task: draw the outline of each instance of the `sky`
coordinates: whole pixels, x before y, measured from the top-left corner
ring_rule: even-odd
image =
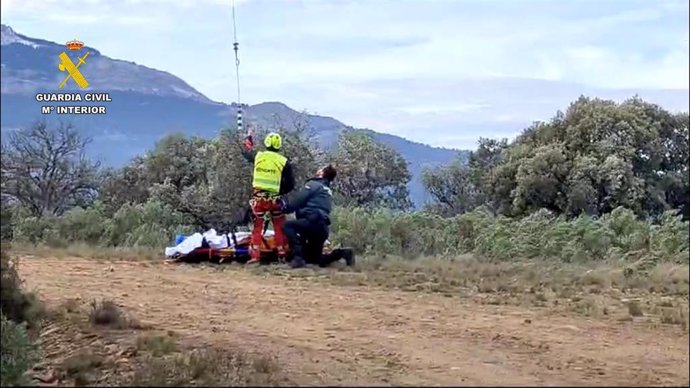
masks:
[[[394,134],[431,145],[467,149],[475,148],[479,137],[512,138],[533,121],[547,120],[582,94],[621,100],[637,94],[672,111],[688,111],[689,76],[688,0],[313,0],[235,0],[242,103],[280,101],[297,110],[333,117],[349,125]],[[77,38],[107,56],[127,60],[176,75],[214,101],[237,102],[231,0],[1,0],[1,20],[22,35],[59,42]]]

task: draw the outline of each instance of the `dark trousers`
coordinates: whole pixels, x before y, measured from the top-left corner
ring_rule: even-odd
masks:
[[[289,245],[291,255],[293,259],[299,257],[310,263],[316,263],[320,262],[325,241],[328,237],[329,233],[328,227],[325,222],[319,219],[313,219],[301,218],[299,219],[286,221],[283,226],[283,231]]]

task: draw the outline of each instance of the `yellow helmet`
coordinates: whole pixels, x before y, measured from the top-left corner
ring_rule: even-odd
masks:
[[[267,135],[264,140],[264,145],[268,148],[272,148],[278,150],[281,148],[282,144],[282,139],[280,135],[278,133],[272,132]]]

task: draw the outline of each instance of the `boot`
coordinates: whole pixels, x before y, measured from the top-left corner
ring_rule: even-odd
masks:
[[[306,266],[306,264],[304,260],[301,256],[294,256],[291,262],[290,263],[291,268],[302,268]]]

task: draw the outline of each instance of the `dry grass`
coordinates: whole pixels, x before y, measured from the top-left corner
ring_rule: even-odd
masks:
[[[104,360],[102,356],[93,353],[88,350],[82,350],[64,360],[60,366],[60,369],[68,376],[73,377],[90,371],[95,368],[99,368],[103,363]]]
[[[356,267],[352,268],[339,264],[330,269],[309,269],[293,271],[278,266],[256,267],[248,270],[261,274],[270,273],[277,276],[325,281],[342,286],[372,286],[411,292],[427,292],[440,293],[446,296],[475,298],[482,303],[501,305],[516,305],[543,308],[554,308],[597,317],[613,316],[619,318],[644,316],[662,297],[687,306],[690,284],[690,271],[687,264],[664,263],[641,269],[627,262],[604,262],[593,264],[568,264],[557,261],[536,260],[494,261],[465,255],[447,258],[433,257],[407,260],[396,257],[360,257]],[[148,249],[104,248],[100,249],[78,244],[69,248],[49,251],[52,256],[69,256],[90,257],[106,260],[161,260],[161,252]],[[647,302],[631,308],[626,299],[638,299]],[[218,270],[235,269],[243,266],[226,265],[211,267]],[[26,248],[35,255],[46,255],[40,248]]]
[[[165,335],[157,335],[145,334],[138,337],[136,341],[136,347],[140,350],[145,350],[149,352],[154,356],[157,357],[173,353],[177,351],[178,347],[174,337],[171,332]]]
[[[72,243],[68,247],[60,248],[56,248],[43,245],[32,246],[28,245],[19,246],[15,245],[11,248],[15,254],[24,256],[53,257],[59,258],[74,257],[89,258],[97,260],[110,261],[114,260],[129,261],[154,261],[162,259],[162,251],[159,249],[126,247],[98,247],[82,243]]]
[[[84,305],[78,299],[68,299],[55,308],[49,316],[51,331],[50,339],[46,338],[51,347],[41,354],[46,358],[42,362],[46,369],[54,369],[56,378],[50,382],[59,385],[84,386],[275,386],[286,382],[278,365],[273,359],[220,348],[191,349],[184,344],[192,344],[192,341],[179,341],[178,335],[171,331],[160,333],[141,333],[132,329],[131,324],[124,310],[108,299]],[[131,330],[102,330],[102,327]]]
[[[623,263],[601,263],[595,265],[568,264],[535,260],[508,262],[485,261],[469,255],[453,258],[427,258],[415,260],[405,260],[398,258],[379,259],[368,257],[360,259],[356,268],[340,266],[329,270],[312,269],[292,271],[277,267],[251,269],[257,273],[268,272],[278,276],[326,281],[340,286],[372,286],[412,292],[435,292],[450,297],[459,296],[476,299],[481,303],[496,305],[514,305],[561,310],[598,318],[617,317],[622,320],[646,315],[646,311],[661,300],[667,304],[687,306],[689,275],[688,265],[663,263],[644,271],[636,271]],[[627,303],[632,299],[642,300],[646,303]]]
[[[139,329],[143,327],[138,321],[127,316],[116,303],[110,300],[104,300],[99,302],[95,301],[91,301],[88,317],[90,322],[94,325],[107,327],[113,329],[126,329],[130,328],[135,329]]]
[[[133,373],[123,374],[113,362],[112,356],[104,354],[103,344],[109,337],[108,343],[117,343],[119,348],[126,347],[127,338],[136,333],[128,330],[114,332],[100,329],[149,329],[130,317],[112,300],[93,301],[85,306],[81,300],[69,299],[49,311],[45,316],[51,325],[70,332],[50,334],[50,342],[65,351],[50,353],[59,360],[54,369],[59,372],[58,379],[76,386],[104,385],[155,386],[272,386],[281,385],[289,381],[281,377],[279,365],[272,359],[264,356],[255,356],[227,349],[214,348],[195,350],[180,348],[174,334],[158,335],[140,335],[133,340],[137,350],[143,351],[142,355],[133,355],[129,360],[134,368]],[[14,264],[3,251],[3,311],[10,308],[9,302],[16,300],[17,304],[12,306],[12,312],[18,319],[34,321],[39,300],[32,295],[18,298],[21,282],[16,274]],[[93,248],[81,247],[77,252],[73,250],[53,250],[41,252],[40,248],[32,249],[31,254],[46,255],[48,251],[54,257],[79,255],[92,258]],[[111,259],[114,251],[121,254],[116,259],[149,259],[155,256],[133,254],[133,250],[107,250],[96,258]],[[87,342],[75,343],[77,332],[91,334],[81,337]],[[60,357],[68,349],[73,349],[74,353],[64,359]],[[58,346],[57,341],[65,342]],[[49,359],[42,363],[50,363]]]
[[[146,358],[137,368],[132,379],[127,383],[131,386],[270,386],[281,385],[287,381],[281,377],[279,368],[272,359],[264,357],[252,357],[244,353],[215,349],[203,349],[161,358],[151,357]]]
[[[627,305],[629,315],[632,317],[640,317],[644,315],[644,313],[638,301],[629,301]]]
[[[655,267],[648,273],[634,273],[626,275],[626,266],[615,263],[602,263],[595,267],[575,264],[551,263],[537,260],[508,262],[495,262],[479,260],[470,255],[450,259],[430,258],[415,260],[388,259],[380,260],[365,258],[360,261],[356,269],[342,268],[338,271],[332,271],[331,277],[334,281],[346,285],[369,284],[414,291],[417,285],[427,283],[434,284],[424,288],[444,292],[476,291],[482,293],[528,293],[539,295],[537,291],[549,290],[558,294],[582,292],[597,294],[613,289],[625,293],[646,293],[653,292],[675,296],[688,296],[690,272],[687,265],[662,264]]]

